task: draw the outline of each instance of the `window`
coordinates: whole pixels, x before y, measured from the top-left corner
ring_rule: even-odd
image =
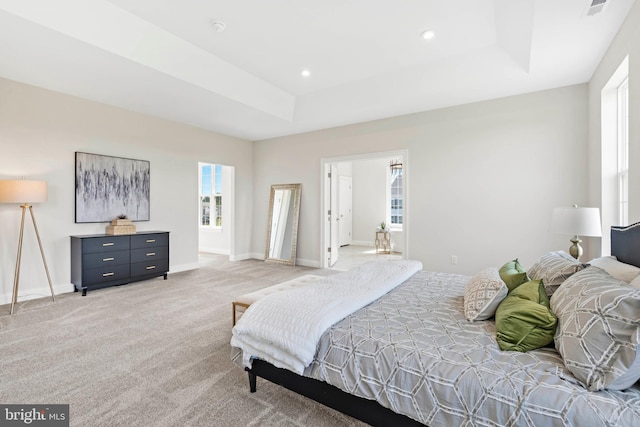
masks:
[[[402,226],[403,222],[403,167],[401,161],[397,160],[393,160],[390,164],[389,195],[389,210],[390,208],[389,223],[393,226]]]
[[[606,230],[613,225],[629,225],[629,125],[628,120],[629,100],[629,57],[626,56],[601,90],[601,148],[600,152],[601,160],[601,201],[602,229]],[[602,233],[602,254],[608,256],[610,248],[610,233]]]
[[[629,178],[629,164],[628,160],[629,146],[628,106],[628,97],[629,93],[628,78],[625,78],[623,82],[617,88],[618,111],[617,166],[618,196],[618,220],[620,225],[628,225],[628,210],[629,188],[628,184]]]
[[[222,226],[222,166],[217,164],[200,163],[200,194],[199,196],[200,214],[199,225],[205,227],[216,227],[218,228]]]

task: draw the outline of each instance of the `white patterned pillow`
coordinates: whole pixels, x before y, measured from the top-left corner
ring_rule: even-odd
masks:
[[[602,269],[595,267],[590,267],[568,278],[550,300],[551,309],[558,318],[558,325],[555,337],[555,347],[561,355],[568,370],[590,391],[605,389],[620,390],[628,388],[640,379],[640,357],[639,353],[640,327],[640,290],[614,278]]]
[[[493,316],[499,304],[508,295],[508,289],[505,283],[500,277],[499,272],[497,268],[488,268],[474,275],[466,285],[464,297],[464,307],[465,317],[470,321],[485,320]]]
[[[556,252],[550,252],[542,256],[527,272],[527,274],[530,280],[542,280],[547,296],[551,297],[561,284],[575,273],[585,268],[588,264],[582,264],[561,250]]]

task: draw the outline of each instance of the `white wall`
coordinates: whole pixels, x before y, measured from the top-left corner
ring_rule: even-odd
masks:
[[[361,244],[373,245],[375,240],[375,232],[380,223],[385,220],[386,210],[386,202],[387,168],[389,164],[389,159],[374,159],[358,160],[353,162],[353,216],[354,220],[353,233],[353,239]]]
[[[426,269],[470,274],[488,266],[499,265],[518,256],[526,267],[548,250],[568,249],[570,236],[556,236],[548,232],[552,207],[575,204],[586,205],[588,194],[587,167],[587,86],[584,84],[512,97],[256,142],[254,153],[254,208],[252,253],[262,253],[264,244],[269,184],[302,182],[302,193],[298,256],[298,263],[320,263],[320,217],[321,159],[406,149],[409,213],[408,257],[422,261]],[[458,256],[458,265],[450,265],[450,255]],[[590,243],[585,239],[587,251]]]
[[[351,161],[346,161],[344,162],[338,162],[337,165],[338,175],[341,176],[352,177],[353,175],[353,165]]]
[[[629,56],[629,223],[640,222],[640,2],[636,2],[629,13],[623,25],[593,75],[589,85],[589,198],[591,206],[601,206],[602,200],[602,159],[601,92],[615,71],[627,55]],[[603,239],[603,253],[608,254],[610,250],[607,239]],[[600,253],[599,244],[595,249],[596,254]],[[608,233],[608,229],[603,229],[603,233]]]
[[[151,221],[136,223],[138,230],[170,230],[171,271],[197,267],[198,252],[197,161],[213,159],[217,162],[235,167],[235,258],[248,257],[251,235],[252,189],[252,159],[253,143],[222,135],[6,80],[0,78],[0,179],[42,179],[49,183],[49,202],[34,207],[53,282],[58,292],[70,291],[70,235],[104,233],[106,224],[74,224],[74,152],[79,151],[138,159],[149,160],[151,169]],[[10,301],[21,211],[17,205],[0,205],[0,303]],[[28,295],[48,295],[48,287],[32,226],[28,223],[25,231],[20,288],[21,301]]]

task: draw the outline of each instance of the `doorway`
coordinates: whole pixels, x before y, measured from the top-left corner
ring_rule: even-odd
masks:
[[[198,251],[201,262],[205,262],[211,258],[208,254],[228,255],[232,259],[234,243],[233,235],[234,225],[234,182],[235,168],[231,166],[205,162],[198,162],[198,190],[199,194],[198,203]]]
[[[321,160],[322,179],[321,254],[321,267],[326,268],[349,268],[375,258],[408,258],[408,174],[408,150],[390,152],[374,153],[346,157],[326,158]],[[375,244],[376,232],[381,223],[390,221],[392,213],[397,214],[396,207],[391,208],[391,197],[395,197],[394,201],[397,205],[398,194],[391,196],[390,189],[391,170],[389,165],[401,159],[403,165],[402,190],[402,222],[389,229],[391,237],[393,250],[391,254],[382,254],[376,251]]]

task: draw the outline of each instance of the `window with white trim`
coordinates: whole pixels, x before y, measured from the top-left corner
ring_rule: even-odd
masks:
[[[403,223],[403,214],[404,210],[403,195],[403,166],[401,161],[397,160],[390,161],[389,174],[388,205],[389,215],[389,223],[391,227],[401,228]]]
[[[601,90],[600,154],[600,179],[601,191],[600,195],[602,222],[602,229],[606,230],[615,225],[628,225],[629,177],[629,163],[628,159],[629,147],[629,125],[628,121],[629,91],[629,57],[626,56],[610,77]],[[601,242],[602,246],[602,255],[608,255],[610,251],[610,233],[603,233]]]
[[[218,228],[222,228],[222,166],[218,164],[199,163],[199,210],[200,214],[199,223],[200,227]]]
[[[618,112],[617,117],[618,121],[617,156],[617,171],[618,193],[618,220],[620,225],[628,225],[629,173],[629,163],[628,159],[629,149],[629,131],[628,120],[629,92],[628,77],[617,87]]]

